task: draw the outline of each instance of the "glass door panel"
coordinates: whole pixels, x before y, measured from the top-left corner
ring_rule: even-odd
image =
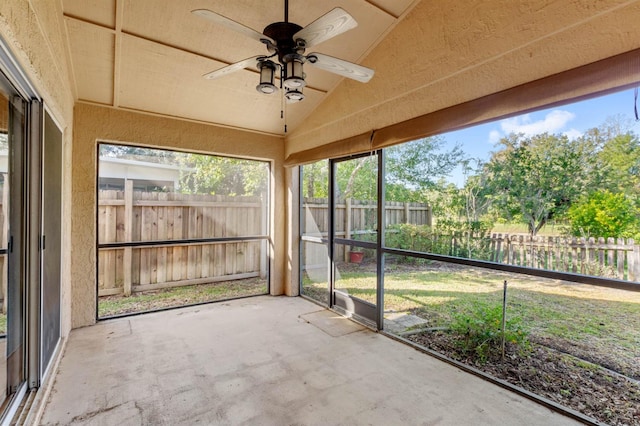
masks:
[[[328,177],[329,163],[326,159],[318,162],[303,166],[301,172],[301,191],[302,201],[300,217],[301,240],[300,245],[300,291],[302,295],[310,298],[324,305],[329,306],[329,260],[328,237],[329,212],[328,203],[329,181]]]
[[[25,106],[22,100],[8,90],[9,86],[0,76],[0,179],[2,199],[1,211],[0,246],[2,294],[2,312],[0,316],[0,347],[5,355],[0,356],[0,397],[4,406],[17,391],[21,384],[25,382],[24,321],[24,278],[25,268],[23,248],[24,234],[24,211],[23,207],[24,181],[23,177],[25,124]]]
[[[372,322],[377,322],[377,281],[378,211],[378,156],[373,154],[365,156],[332,162],[333,179],[331,201],[333,248],[332,252],[333,276],[333,305]]]
[[[1,300],[0,321],[0,404],[7,398],[7,364],[6,360],[7,348],[7,334],[8,282],[7,278],[8,272],[8,263],[9,217],[8,213],[9,207],[9,178],[8,174],[9,138],[8,132],[9,128],[9,101],[8,94],[3,92],[0,88],[0,187],[1,191],[0,228],[0,296]]]

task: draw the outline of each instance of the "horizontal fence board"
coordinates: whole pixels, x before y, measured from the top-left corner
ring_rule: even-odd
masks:
[[[127,294],[144,289],[156,289],[189,283],[235,279],[239,279],[245,276],[260,276],[261,266],[265,262],[260,247],[261,241],[192,241],[179,245],[168,243],[163,245],[135,246],[137,242],[144,243],[190,239],[196,240],[225,237],[240,238],[265,235],[267,224],[261,219],[264,214],[264,197],[230,196],[134,191],[128,180],[123,191],[104,190],[99,192],[98,203],[98,244],[113,243],[116,247],[99,247],[98,260],[98,284],[99,294]],[[130,247],[117,247],[118,243],[135,244]]]

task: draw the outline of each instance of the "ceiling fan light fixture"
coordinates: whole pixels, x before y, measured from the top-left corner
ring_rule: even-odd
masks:
[[[344,60],[320,53],[312,53],[305,56],[306,49],[328,40],[357,26],[356,20],[342,8],[336,7],[304,27],[288,21],[288,0],[284,0],[284,21],[269,24],[260,32],[219,14],[207,9],[195,9],[192,13],[209,21],[214,24],[237,32],[264,44],[269,52],[268,56],[258,55],[228,65],[203,75],[206,79],[216,79],[240,70],[257,68],[260,74],[260,81],[256,88],[259,93],[272,94],[283,88],[283,99],[288,103],[296,103],[304,100],[303,90],[306,84],[303,66],[307,61],[316,68],[365,83],[373,77],[374,70]],[[274,83],[276,78],[280,79],[278,87]]]
[[[284,86],[288,89],[299,89],[307,85],[304,79],[303,64],[305,59],[304,56],[297,54],[291,54],[284,57],[285,63],[284,62],[285,71]]]
[[[294,103],[302,101],[305,97],[305,96],[302,91],[302,89],[299,90],[295,89],[288,89],[288,87],[285,94],[286,100],[287,98],[288,103]]]
[[[269,60],[262,60],[258,62],[258,68],[260,71],[260,83],[256,86],[256,90],[261,93],[266,94],[272,94],[278,91],[278,87],[274,83],[276,69],[277,65],[273,62]]]

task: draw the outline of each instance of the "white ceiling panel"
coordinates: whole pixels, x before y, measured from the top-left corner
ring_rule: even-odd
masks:
[[[121,74],[119,91],[120,107],[178,117],[275,134],[283,134],[285,121],[279,118],[282,104],[280,94],[264,95],[257,92],[255,88],[258,82],[258,73],[249,71],[240,71],[217,80],[206,80],[200,77],[207,70],[218,68],[224,64],[206,58],[132,36],[124,36],[121,57]],[[295,126],[321,101],[323,94],[307,89],[306,98],[303,102],[287,106],[287,123],[291,126]]]
[[[111,105],[113,101],[114,61],[115,37],[112,31],[106,30],[98,26],[69,18],[65,18],[69,40],[72,64],[76,81],[76,86],[79,99],[94,102]]]

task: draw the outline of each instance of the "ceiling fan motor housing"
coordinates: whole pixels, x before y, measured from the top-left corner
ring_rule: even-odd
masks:
[[[288,22],[277,22],[269,25],[263,30],[263,34],[276,42],[276,48],[278,55],[279,62],[284,65],[286,63],[285,56],[293,54],[297,54],[301,55],[304,51],[305,46],[298,43],[292,37],[303,28],[296,24]]]

